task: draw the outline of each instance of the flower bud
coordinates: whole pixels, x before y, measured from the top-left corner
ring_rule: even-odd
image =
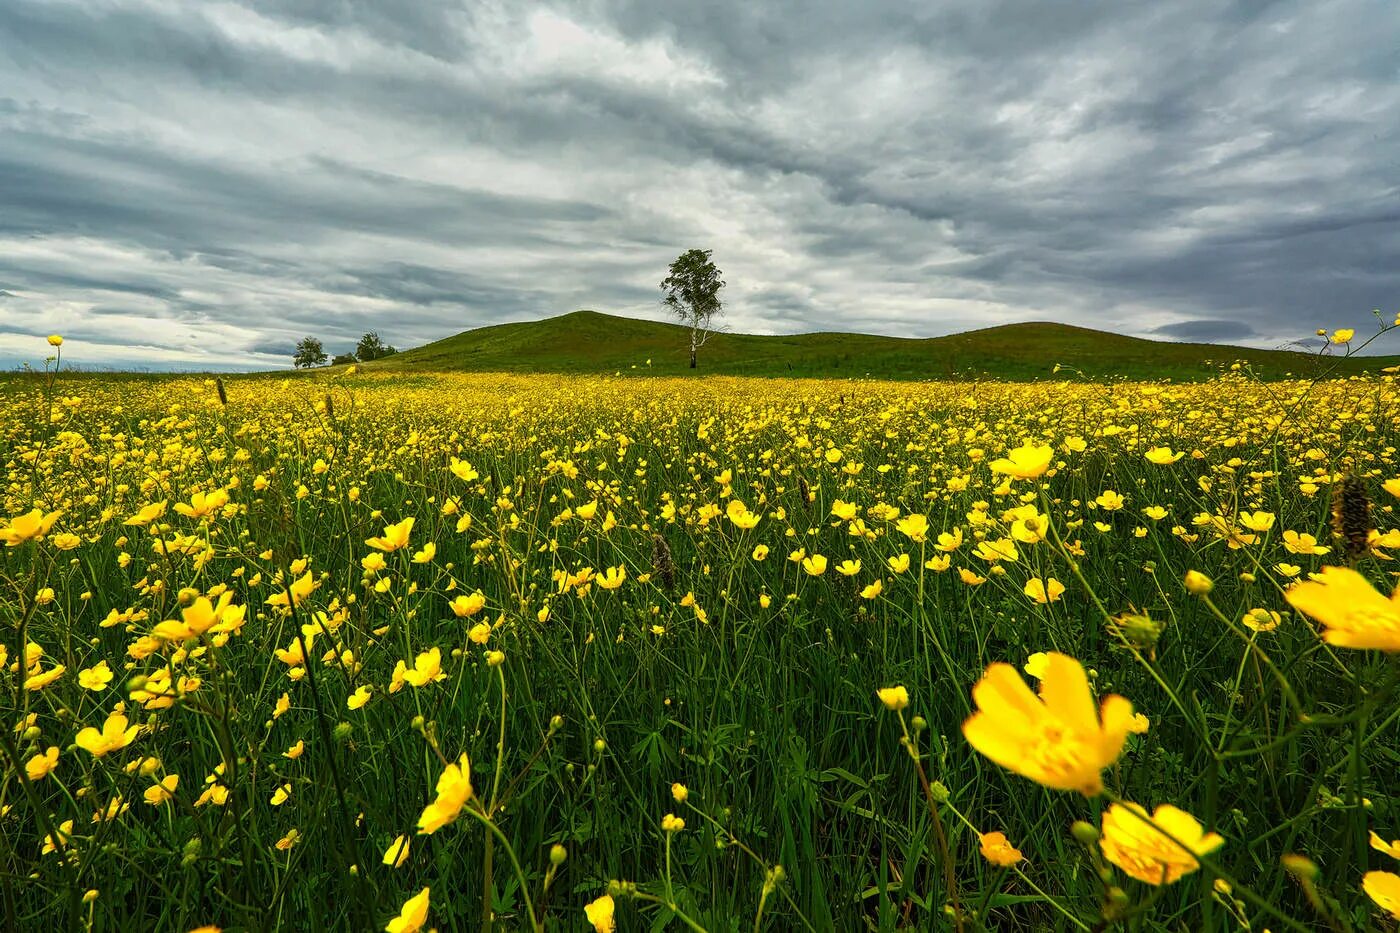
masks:
[[[1213,585],[1212,579],[1199,571],[1191,570],[1185,575],[1184,584],[1189,593],[1198,596],[1203,596],[1211,592]]]
[[[1281,859],[1282,867],[1301,881],[1307,883],[1314,882],[1319,877],[1320,871],[1317,865],[1312,860],[1301,854],[1291,853],[1284,855]]]
[[[555,844],[550,848],[549,858],[552,865],[557,867],[563,864],[567,857],[567,850],[562,844]]]
[[[1080,843],[1087,846],[1097,842],[1100,836],[1098,829],[1090,823],[1082,820],[1074,822],[1071,827],[1071,835]]]

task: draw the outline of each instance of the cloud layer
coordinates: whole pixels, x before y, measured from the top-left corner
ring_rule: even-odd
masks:
[[[1371,308],[1397,311],[1400,263],[1400,8],[1386,0],[1150,4],[957,2],[581,2],[543,5],[379,0],[12,0],[0,5],[0,363],[43,356],[42,334],[64,332],[68,357],[92,364],[247,368],[286,365],[286,349],[307,333],[340,352],[371,328],[402,348],[483,324],[543,317],[583,307],[660,318],[656,286],[671,258],[691,246],[711,247],[726,276],[730,327],[751,333],[849,329],[919,337],[1020,320],[1050,319],[1159,338],[1279,345],[1325,326],[1372,327]]]

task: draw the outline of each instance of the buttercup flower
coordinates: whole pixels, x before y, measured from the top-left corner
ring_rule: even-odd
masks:
[[[389,921],[385,928],[386,933],[417,933],[423,926],[428,915],[430,888],[424,887],[419,893],[404,903],[401,909],[400,914]]]
[[[1022,860],[1023,856],[1022,852],[1010,844],[1003,832],[996,832],[980,834],[979,838],[981,854],[991,863],[1003,867],[1008,867]]]
[[[431,834],[456,820],[462,809],[473,796],[470,767],[468,756],[463,752],[458,762],[447,765],[437,781],[436,788],[436,797],[422,812],[417,825],[419,834]]]
[[[586,920],[592,925],[596,933],[615,933],[615,920],[614,916],[615,906],[613,898],[609,894],[605,894],[584,906]]]
[[[1039,445],[1029,442],[1007,452],[1007,456],[993,461],[990,466],[993,473],[1004,474],[1017,479],[1030,479],[1039,477],[1047,471],[1055,453],[1050,445]]]
[[[1101,771],[1116,761],[1121,753],[1133,716],[1132,703],[1120,696],[1107,696],[1097,708],[1084,669],[1076,659],[1055,652],[1047,653],[1046,669],[1037,697],[1011,665],[1000,663],[991,664],[971,693],[979,708],[963,725],[964,735],[974,748],[1003,767],[1051,788],[1094,796],[1102,790]]]
[[[1363,649],[1377,649],[1389,652],[1400,651],[1400,588],[1388,599],[1376,591],[1361,574],[1350,568],[1329,566],[1323,568],[1316,579],[1298,582],[1284,592],[1285,598],[1294,608],[1318,621],[1323,627],[1322,638],[1329,643],[1341,647]]]
[[[1225,843],[1216,833],[1205,833],[1200,823],[1188,813],[1168,804],[1158,806],[1148,822],[1145,809],[1136,804],[1115,804],[1103,814],[1100,844],[1105,858],[1134,878],[1152,885],[1171,884],[1200,867],[1196,856],[1211,854]]]

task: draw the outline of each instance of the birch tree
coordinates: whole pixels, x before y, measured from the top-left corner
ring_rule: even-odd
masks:
[[[689,352],[690,368],[697,368],[698,349],[703,346],[714,331],[713,319],[724,312],[718,292],[725,286],[720,271],[710,259],[713,250],[690,249],[669,265],[669,273],[660,286],[664,294],[662,301],[689,330]]]

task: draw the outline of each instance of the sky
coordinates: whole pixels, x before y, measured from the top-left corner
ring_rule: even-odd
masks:
[[[63,333],[65,360],[80,365],[204,369],[285,367],[296,340],[312,334],[337,354],[370,329],[402,349],[485,324],[540,319],[582,308],[662,320],[658,282],[679,252],[708,247],[724,273],[727,328],[752,334],[840,330],[922,338],[1017,321],[1051,320],[1149,337],[1281,347],[1324,326],[1376,331],[1372,309],[1400,312],[1400,5],[1390,0],[1055,2],[832,0],[617,0],[524,4],[476,0],[3,0],[0,4],[0,366],[43,358],[47,333]],[[1400,353],[1387,336],[1374,349]]]

